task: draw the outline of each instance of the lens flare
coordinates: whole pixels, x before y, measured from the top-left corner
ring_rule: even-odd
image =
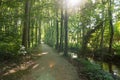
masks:
[[[78,6],[81,2],[83,0],[67,0],[67,2],[69,6],[69,7],[73,7]]]

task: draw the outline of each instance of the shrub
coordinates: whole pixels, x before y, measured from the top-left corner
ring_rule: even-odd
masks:
[[[100,65],[94,63],[90,63],[90,62],[84,59],[80,59],[79,61],[84,65],[84,69],[83,69],[82,73],[86,75],[86,77],[90,80],[114,80],[111,74],[107,72],[104,71],[100,66]]]
[[[76,53],[80,51],[80,47],[82,46],[74,43],[70,43],[69,42],[68,47],[71,52],[76,52]]]
[[[15,43],[9,42],[11,43],[1,42],[0,43],[0,55],[1,59],[0,57],[1,60],[11,59],[18,54],[18,52],[19,46]]]

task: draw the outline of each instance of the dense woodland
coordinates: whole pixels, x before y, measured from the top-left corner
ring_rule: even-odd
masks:
[[[31,49],[44,42],[44,43],[49,45],[54,48],[59,52],[64,52],[64,56],[68,56],[68,52],[72,52],[77,53],[78,57],[82,57],[86,58],[90,57],[100,61],[105,61],[111,63],[115,63],[119,66],[120,56],[120,1],[118,0],[79,0],[76,4],[72,4],[72,0],[71,1],[67,0],[0,0],[0,60],[2,61],[20,57],[21,55],[30,54]],[[23,51],[21,51],[21,48],[23,48]],[[112,72],[111,69],[108,71]]]

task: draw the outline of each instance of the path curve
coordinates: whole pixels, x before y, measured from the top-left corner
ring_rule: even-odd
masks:
[[[37,54],[41,56],[41,57],[35,61],[35,64],[26,76],[25,74],[21,79],[22,80],[80,80],[78,77],[77,72],[74,66],[71,64],[57,53],[55,50],[48,46],[44,44],[42,44],[42,52]]]

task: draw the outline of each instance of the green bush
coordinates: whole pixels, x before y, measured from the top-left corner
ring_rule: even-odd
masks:
[[[83,74],[85,74],[88,79],[91,80],[114,80],[111,74],[107,72],[104,71],[100,66],[100,65],[94,63],[90,63],[90,62],[84,59],[80,59],[79,61],[84,65]]]
[[[76,53],[80,51],[80,49],[81,45],[73,43],[70,43],[69,42],[68,47],[71,52],[76,52]]]
[[[115,49],[115,53],[118,55],[120,55],[120,42],[117,42],[113,44],[113,48]]]
[[[17,56],[19,48],[19,45],[15,43],[11,42],[8,43],[4,42],[0,42],[0,59],[2,60],[6,59],[4,60],[9,59],[10,59],[16,56]]]

